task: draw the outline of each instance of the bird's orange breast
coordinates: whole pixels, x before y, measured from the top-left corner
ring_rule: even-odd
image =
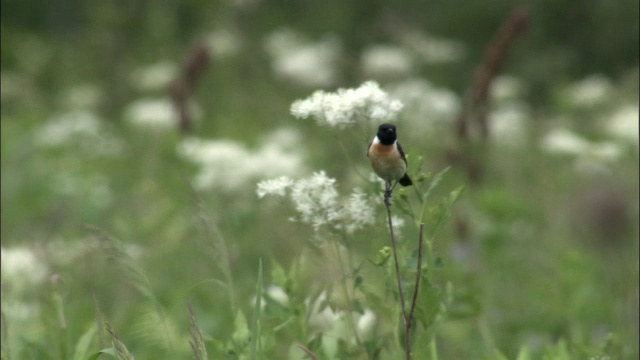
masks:
[[[386,145],[374,142],[370,146],[368,154],[373,168],[377,175],[386,180],[393,181],[400,179],[406,173],[406,164],[402,158],[395,143],[391,145]]]

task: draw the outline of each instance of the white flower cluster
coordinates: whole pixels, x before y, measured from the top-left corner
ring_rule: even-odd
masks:
[[[413,78],[403,81],[389,87],[389,94],[395,98],[399,98],[406,107],[403,113],[403,118],[412,121],[412,128],[417,129],[424,129],[426,133],[436,125],[447,125],[447,129],[456,117],[460,107],[460,101],[456,94],[450,90],[436,87],[426,80]]]
[[[342,49],[339,40],[334,37],[327,37],[315,43],[305,41],[300,35],[289,29],[283,29],[270,34],[265,41],[266,50],[272,56],[272,67],[277,76],[291,81],[297,84],[308,87],[318,87],[329,86],[335,83],[338,76],[336,65],[341,54]]]
[[[93,112],[81,110],[77,110],[55,116],[44,125],[36,130],[34,134],[34,142],[37,147],[46,148],[53,148],[78,145],[88,153],[106,156],[111,156],[118,155],[121,151],[123,146],[120,140],[114,136],[111,132],[106,129],[102,122]]]
[[[577,134],[567,129],[560,128],[548,132],[542,139],[540,146],[542,150],[548,153],[561,155],[572,156],[576,157],[575,168],[580,171],[590,173],[602,171],[605,165],[619,159],[623,153],[620,144],[610,141],[592,142]]]
[[[242,42],[236,33],[226,29],[221,29],[209,33],[206,37],[206,43],[213,57],[217,60],[230,58],[234,57],[240,53],[242,49]]]
[[[194,180],[194,186],[200,189],[219,187],[223,190],[236,190],[241,189],[253,180],[267,176],[274,176],[279,174],[294,175],[304,169],[303,159],[300,151],[292,151],[293,147],[297,144],[297,134],[287,129],[282,129],[269,134],[263,145],[253,151],[241,143],[230,140],[206,140],[195,138],[186,139],[179,144],[177,151],[180,156],[198,165],[199,171]],[[276,140],[286,137],[288,139]]]
[[[360,119],[372,121],[374,123],[386,122],[394,119],[403,106],[401,101],[391,99],[386,92],[382,90],[376,82],[369,81],[354,89],[339,89],[333,93],[317,91],[307,99],[295,101],[291,107],[291,112],[294,117],[302,119],[313,117],[321,125],[327,125],[333,127],[345,127],[353,125]]]
[[[168,130],[177,128],[178,114],[175,108],[169,99],[142,98],[131,103],[124,109],[124,115],[127,121],[131,124],[138,127],[151,129]]]
[[[624,105],[617,109],[605,119],[606,123],[606,129],[607,133],[617,138],[636,145],[636,150],[638,150],[637,146],[639,141],[639,120],[640,108],[637,103],[633,104]]]
[[[603,104],[611,94],[614,87],[611,80],[603,75],[595,74],[587,77],[582,80],[570,85],[565,91],[569,102],[576,107],[580,107],[591,108],[599,104]]]
[[[408,75],[413,72],[414,67],[414,63],[413,59],[408,51],[400,47],[388,45],[376,45],[366,49],[361,56],[361,65],[364,75],[370,77],[399,77]]]
[[[351,233],[375,222],[375,216],[376,200],[357,188],[352,192],[346,201],[341,202],[336,187],[336,180],[327,176],[324,171],[314,173],[311,177],[295,181],[288,177],[282,177],[261,181],[257,186],[257,193],[260,198],[269,195],[283,197],[288,193],[298,213],[297,220],[311,225],[316,232],[325,225]]]
[[[41,284],[45,279],[48,271],[41,260],[36,255],[33,251],[27,248],[20,247],[6,248],[1,248],[1,269],[3,289],[5,285],[15,293],[19,293],[26,290],[31,287]]]
[[[423,31],[411,31],[402,35],[401,39],[401,43],[422,59],[425,63],[438,64],[456,62],[462,60],[465,55],[465,48],[461,43],[448,39],[425,34]]]
[[[167,60],[163,60],[137,69],[132,72],[131,81],[132,86],[141,91],[152,91],[165,90],[171,81],[175,79],[178,74],[178,66],[172,62]]]

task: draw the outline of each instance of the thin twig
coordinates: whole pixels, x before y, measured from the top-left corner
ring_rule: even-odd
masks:
[[[388,218],[388,222],[392,245],[392,249],[394,258],[394,262],[399,294],[401,306],[403,323],[405,331],[405,351],[407,360],[411,360],[410,340],[409,335],[406,331],[408,322],[401,279],[397,251],[396,241],[393,229],[390,198],[391,196],[391,189],[388,184],[385,192],[384,201],[387,210]]]
[[[311,350],[304,346],[300,344],[296,344],[296,346],[305,352],[310,358],[314,360],[318,360],[318,358]]]

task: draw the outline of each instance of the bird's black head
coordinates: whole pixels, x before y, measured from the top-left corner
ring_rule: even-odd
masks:
[[[395,142],[397,138],[396,129],[395,125],[389,124],[383,124],[378,127],[377,137],[383,145],[391,145]]]

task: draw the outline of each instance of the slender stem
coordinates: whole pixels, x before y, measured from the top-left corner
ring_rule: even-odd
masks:
[[[435,336],[434,336],[431,342],[430,346],[430,350],[431,360],[438,360],[437,345]]]
[[[409,335],[406,330],[408,322],[401,279],[398,259],[396,241],[393,229],[390,198],[391,196],[391,188],[388,184],[385,193],[384,202],[387,210],[389,229],[391,238],[394,261],[395,268],[402,313],[403,322],[405,331],[405,352],[407,360],[411,360],[410,339]]]

